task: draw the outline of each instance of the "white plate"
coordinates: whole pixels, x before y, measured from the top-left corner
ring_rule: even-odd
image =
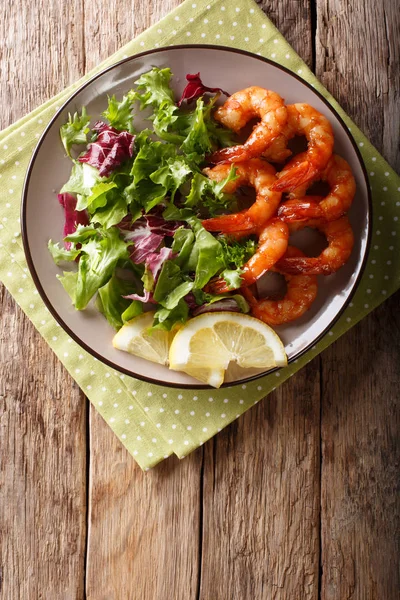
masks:
[[[371,203],[365,168],[358,150],[344,123],[322,96],[308,84],[279,65],[250,53],[227,48],[204,46],[176,46],[144,53],[129,58],[107,69],[83,85],[58,111],[41,137],[29,166],[24,187],[21,218],[24,246],[30,271],[41,296],[51,313],[72,338],[94,356],[118,371],[156,383],[184,387],[204,387],[188,376],[114,349],[111,342],[114,331],[102,315],[92,308],[80,312],[75,310],[55,275],[63,270],[56,266],[47,249],[48,239],[63,240],[63,208],[58,203],[56,194],[69,177],[72,163],[65,155],[59,136],[59,128],[67,120],[69,112],[73,113],[85,105],[94,123],[106,106],[107,94],[120,97],[133,87],[133,82],[142,74],[154,66],[171,68],[173,75],[173,86],[178,98],[184,87],[186,74],[200,72],[204,82],[211,87],[220,87],[231,92],[253,85],[264,87],[278,92],[288,104],[299,102],[309,103],[329,119],[335,134],[335,151],[350,163],[357,183],[357,192],[349,214],[355,236],[355,245],[349,262],[334,275],[319,278],[319,288],[317,300],[302,318],[277,329],[286,347],[289,361],[293,361],[310,348],[327,332],[346,306],[358,283],[365,263],[370,235]],[[136,126],[146,126],[139,114],[135,121]]]

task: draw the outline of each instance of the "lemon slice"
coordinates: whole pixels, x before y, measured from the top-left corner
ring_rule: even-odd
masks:
[[[146,312],[127,322],[115,335],[112,342],[114,347],[153,362],[165,365],[167,365],[170,345],[175,333],[162,330],[155,330],[149,333],[149,329],[152,325],[154,318],[154,312]]]
[[[237,371],[237,366],[243,369],[262,371],[287,364],[287,356],[282,342],[274,330],[260,320],[244,314],[222,312],[204,314],[189,320],[186,325],[179,330],[172,341],[169,354],[170,369],[183,371],[205,383],[214,387],[220,387],[225,378],[231,380],[230,371]]]

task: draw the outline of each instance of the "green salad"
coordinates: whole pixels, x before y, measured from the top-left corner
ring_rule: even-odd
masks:
[[[57,276],[76,309],[84,310],[92,300],[116,330],[144,310],[155,310],[153,328],[168,330],[203,312],[218,310],[249,312],[244,296],[234,291],[240,288],[242,267],[256,250],[256,242],[250,238],[235,240],[223,235],[209,233],[202,225],[202,219],[237,210],[236,198],[223,192],[226,184],[236,178],[234,165],[222,182],[211,181],[203,172],[208,156],[216,150],[233,144],[232,133],[213,120],[213,111],[222,90],[207,87],[202,84],[199,74],[187,76],[188,83],[180,100],[176,101],[170,84],[172,75],[169,68],[154,68],[139,77],[129,92],[121,98],[109,97],[101,120],[92,124],[84,106],[61,127],[60,134],[66,153],[72,162],[71,175],[59,192],[58,199],[64,210],[64,242],[49,241],[48,248],[56,263],[64,266],[63,274]],[[218,296],[208,292],[208,284],[215,276],[224,279],[231,291]],[[134,117],[140,114],[140,121],[148,118],[148,128],[138,130]]]

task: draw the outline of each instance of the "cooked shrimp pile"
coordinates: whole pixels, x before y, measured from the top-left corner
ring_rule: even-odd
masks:
[[[354,242],[353,232],[346,214],[350,208],[356,191],[356,184],[349,164],[341,157],[333,153],[334,137],[332,128],[327,118],[310,105],[301,103],[285,106],[284,101],[276,92],[253,86],[232,94],[214,114],[215,119],[237,134],[254,118],[258,120],[247,140],[242,144],[217,151],[209,158],[214,167],[204,169],[204,173],[213,181],[221,181],[228,175],[232,162],[236,169],[236,179],[227,183],[225,191],[231,194],[244,185],[253,186],[257,197],[251,207],[238,213],[219,216],[202,221],[208,231],[219,232],[239,238],[248,235],[256,235],[258,239],[257,251],[243,267],[241,291],[249,303],[252,314],[270,325],[278,325],[298,319],[309,309],[317,296],[317,275],[331,275],[342,267],[350,257]],[[306,227],[316,229],[324,235],[328,244],[318,257],[308,257],[290,242],[290,234]],[[278,300],[266,297],[258,297],[253,284],[268,271],[278,272],[285,278],[287,289],[285,296]],[[293,156],[287,142],[296,136],[305,136],[308,150]],[[330,190],[326,196],[306,195],[309,188],[318,181],[325,182]],[[218,278],[211,281],[207,289],[214,293],[224,293],[231,289],[223,279]],[[278,171],[270,163],[283,165]]]

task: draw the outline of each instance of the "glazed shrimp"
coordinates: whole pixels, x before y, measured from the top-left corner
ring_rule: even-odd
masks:
[[[287,110],[284,104],[284,100],[275,92],[257,86],[253,86],[237,92],[230,96],[222,107],[218,108],[214,114],[214,118],[228,128],[237,133],[253,118],[259,118],[260,122],[255,127],[246,142],[242,145],[220,150],[212,154],[211,161],[216,163],[221,161],[240,162],[261,154],[281,132],[287,121]]]
[[[296,155],[277,176],[278,180],[273,186],[273,191],[289,192],[302,185],[316,178],[326,166],[332,154],[334,142],[333,130],[327,118],[308,104],[299,103],[287,106],[288,121],[279,138],[264,152],[264,156],[269,160],[281,157],[285,143],[296,135],[305,136],[308,142],[308,151]]]
[[[247,230],[261,227],[275,215],[281,199],[281,194],[270,190],[270,186],[276,181],[275,168],[264,160],[254,158],[236,165],[236,179],[225,186],[224,191],[231,193],[235,192],[239,187],[248,184],[254,187],[256,192],[256,200],[250,208],[241,212],[208,219],[201,222],[207,231],[221,231],[228,233]],[[204,169],[204,173],[211,179],[215,181],[221,181],[226,178],[230,170],[231,166],[225,162],[210,169]]]
[[[278,214],[284,221],[300,221],[307,220],[311,218],[322,218],[328,221],[336,220],[348,211],[352,203],[355,194],[356,188],[355,180],[349,165],[345,160],[337,155],[333,155],[330,159],[326,168],[318,179],[322,181],[326,181],[330,187],[330,193],[324,198],[303,196],[302,198],[292,199],[284,203],[279,207]]]
[[[329,222],[321,221],[306,221],[302,223],[295,223],[295,229],[298,230],[307,227],[315,228],[322,232],[326,237],[328,245],[318,257],[288,257],[284,256],[277,264],[277,268],[287,274],[328,275],[335,272],[346,263],[351,254],[354,243],[354,238],[352,228],[346,215],[337,220]]]
[[[243,267],[242,278],[242,286],[246,287],[252,284],[274,265],[285,253],[287,248],[289,233],[288,225],[279,219],[275,218],[268,222],[261,231],[259,237],[258,247],[255,253]],[[224,279],[218,278],[208,284],[208,291],[212,293],[225,293],[232,289],[227,284]]]
[[[278,325],[292,321],[302,316],[310,307],[317,295],[317,276],[303,274],[295,275],[283,274],[287,284],[287,289],[285,297],[279,300],[265,299],[257,300],[249,288],[243,288],[242,293],[249,303],[252,315],[270,325]],[[286,254],[287,257],[303,257],[304,255],[298,248],[288,246]],[[280,272],[275,266],[272,271]]]

